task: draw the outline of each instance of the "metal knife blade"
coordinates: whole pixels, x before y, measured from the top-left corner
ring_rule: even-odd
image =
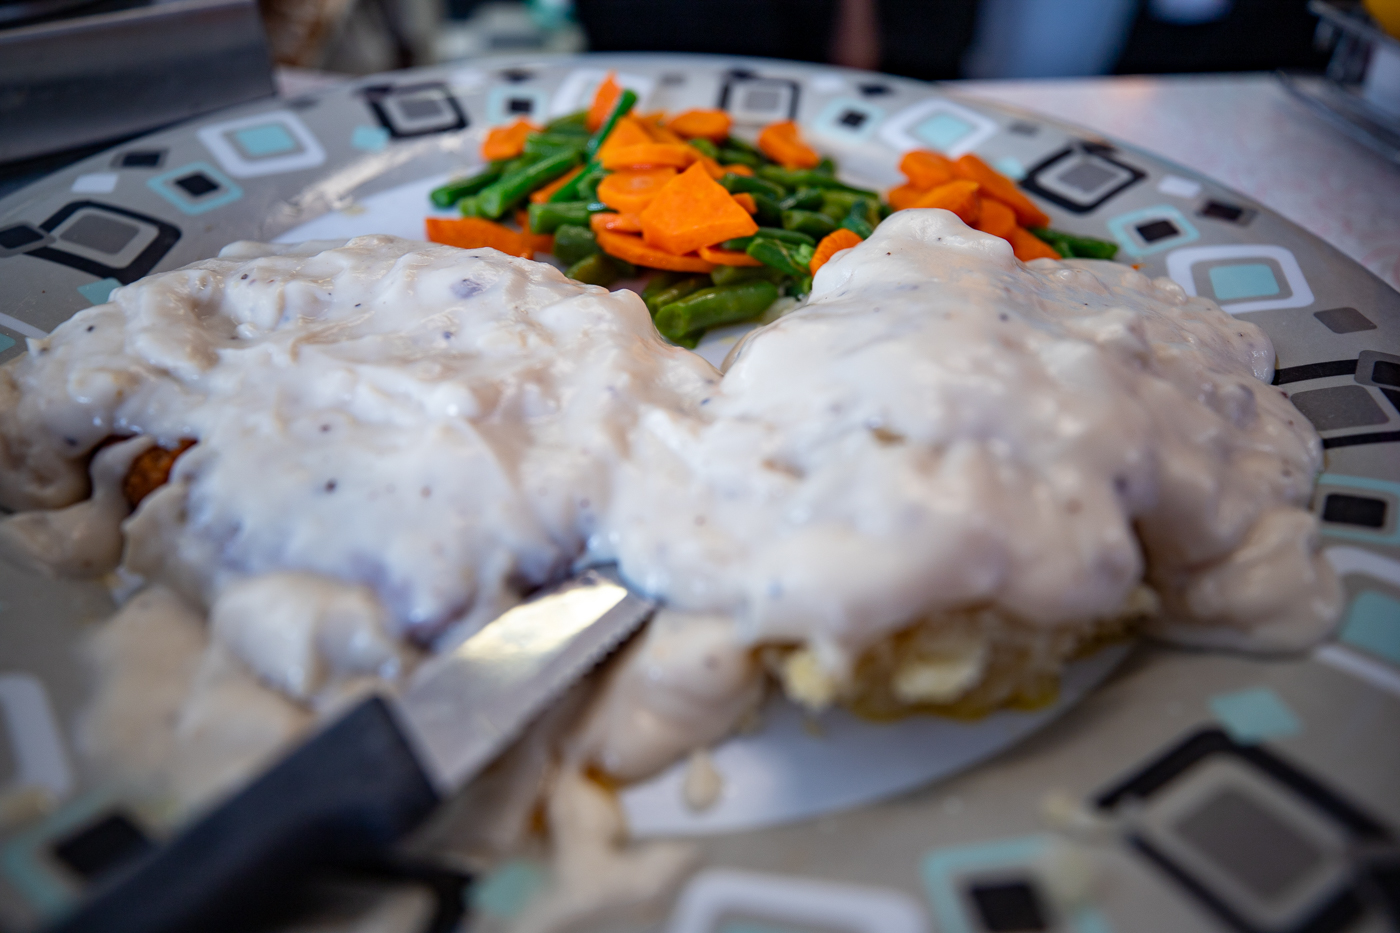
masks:
[[[397,841],[423,821],[438,804],[488,764],[547,705],[639,627],[655,609],[656,602],[629,591],[611,571],[593,568],[506,612],[456,648],[427,664],[400,697],[371,696],[317,733],[236,794],[183,830],[175,839],[98,886],[91,896],[49,928],[50,933],[123,933],[246,932],[257,918],[288,902],[290,891],[323,868],[383,864]]]
[[[394,705],[420,760],[441,794],[451,793],[498,755],[530,720],[633,632],[654,612],[656,601],[628,590],[611,569],[596,568],[587,570],[546,593],[509,610],[447,654],[429,663]]]

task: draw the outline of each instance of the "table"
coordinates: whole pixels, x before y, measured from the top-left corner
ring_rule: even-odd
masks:
[[[954,82],[947,90],[1034,111],[1079,125],[1199,171],[1259,201],[1356,260],[1393,287],[1400,289],[1400,169],[1365,147],[1341,135],[1292,99],[1271,74],[1240,74]]]

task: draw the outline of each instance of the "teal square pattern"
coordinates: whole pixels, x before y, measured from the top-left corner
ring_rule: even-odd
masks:
[[[9,349],[15,345],[15,341],[11,338],[0,333],[0,352],[3,352]]]
[[[939,150],[945,150],[953,146],[973,131],[975,127],[958,117],[948,113],[939,113],[917,124],[911,131],[914,136]]]
[[[1400,602],[1383,593],[1372,591],[1365,591],[1358,595],[1351,604],[1344,623],[1339,634],[1339,640],[1345,644],[1352,646],[1400,665]]]
[[[1272,269],[1265,263],[1246,263],[1211,267],[1208,273],[1216,301],[1266,297],[1279,294],[1281,290]]]
[[[718,933],[809,933],[788,925],[776,925],[766,922],[761,922],[744,919],[730,919],[722,922],[718,929]]]
[[[299,148],[298,144],[285,127],[280,123],[270,123],[237,130],[232,135],[246,154],[254,158],[261,158],[291,152]]]
[[[109,300],[111,292],[121,284],[117,279],[109,277],[78,287],[77,291],[93,305],[105,304]]]
[[[387,147],[391,138],[388,130],[378,126],[359,125],[354,128],[351,138],[351,144],[354,148],[365,151],[379,151]]]
[[[1211,711],[1234,740],[1242,744],[1254,744],[1261,741],[1292,736],[1302,732],[1302,722],[1277,693],[1264,686],[1210,697],[1209,704]]]
[[[226,175],[206,162],[194,162],[169,171],[148,179],[147,186],[186,214],[194,216],[231,203],[241,198],[243,194],[242,189]],[[202,197],[193,197],[179,187],[177,182],[189,174],[204,174],[223,189],[222,193],[206,195]]]

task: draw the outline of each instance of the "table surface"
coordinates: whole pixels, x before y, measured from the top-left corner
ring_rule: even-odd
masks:
[[[1274,77],[1264,74],[952,82],[945,86],[949,91],[1012,105],[1077,124],[1195,170],[1248,195],[1341,250],[1394,287],[1400,290],[1400,169],[1357,142],[1343,136],[1291,98]]]

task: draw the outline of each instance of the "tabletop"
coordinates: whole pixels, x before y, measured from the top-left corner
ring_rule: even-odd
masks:
[[[1400,290],[1400,169],[1356,142],[1341,135],[1294,100],[1271,74],[1243,74],[953,82],[945,86],[950,91],[1019,107],[1080,125],[1191,168],[1254,198],[1356,260],[1392,286]]]

